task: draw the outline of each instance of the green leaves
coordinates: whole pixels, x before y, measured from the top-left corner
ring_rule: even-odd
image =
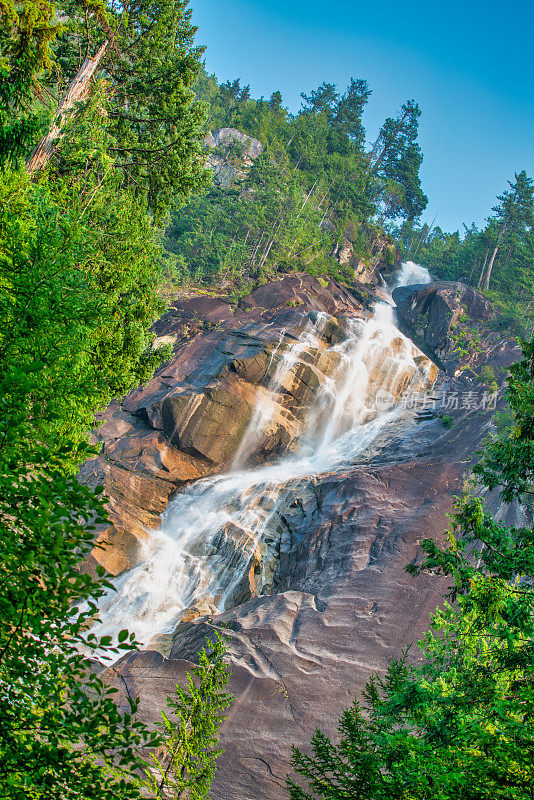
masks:
[[[156,746],[161,739],[137,720],[137,701],[125,697],[126,712],[114,702],[115,689],[103,681],[93,666],[136,648],[135,638],[122,630],[116,647],[106,635],[99,640],[89,629],[103,593],[113,587],[100,567],[95,581],[79,568],[94,546],[95,529],[108,523],[102,491],[79,484],[73,473],[97,450],[86,441],[97,411],[141,380],[147,379],[161,355],[150,352],[150,325],[162,308],[158,282],[159,232],[155,225],[175,195],[185,195],[203,181],[203,166],[198,137],[203,115],[193,104],[189,87],[200,66],[185,2],[145,2],[132,7],[67,1],[56,7],[44,2],[9,5],[0,2],[0,143],[10,160],[0,167],[0,515],[0,795],[18,800],[132,800],[141,792],[134,771],[142,766],[139,748]],[[92,93],[66,124],[61,144],[45,169],[32,180],[14,160],[28,153],[32,138],[46,130],[55,106],[43,112],[40,106],[76,74],[80,55],[106,36],[113,38],[104,82],[95,81]],[[61,29],[52,21],[60,16],[65,22]]]

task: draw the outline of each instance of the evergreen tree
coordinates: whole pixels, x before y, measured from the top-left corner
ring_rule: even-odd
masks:
[[[362,118],[365,107],[371,94],[366,80],[351,78],[350,82],[345,92],[340,98],[335,110],[334,119],[335,124],[341,131],[347,135],[356,151],[362,155],[365,144],[365,130],[363,126]]]
[[[419,172],[422,161],[422,153],[417,142],[418,122],[421,112],[416,102],[411,100],[403,105],[397,118],[388,118],[381,129],[373,150],[374,159],[371,169],[371,174],[381,179],[380,197],[384,206],[385,216],[393,219],[402,218],[409,220],[417,219],[425,209],[428,201],[421,188]]]
[[[384,234],[378,215],[384,181],[370,171],[362,115],[371,92],[364,80],[352,78],[342,94],[335,85],[324,83],[304,97],[303,109],[293,117],[283,106],[280,92],[275,92],[269,100],[252,100],[248,93],[242,98],[240,80],[218,86],[215,77],[202,73],[196,85],[197,96],[207,103],[210,128],[217,128],[236,123],[239,114],[239,129],[263,142],[264,152],[250,171],[248,177],[230,187],[218,188],[174,214],[166,239],[166,245],[190,278],[210,282],[220,275],[229,291],[239,294],[282,271],[303,270],[351,281],[354,273],[347,267],[341,267],[332,255],[347,237],[353,246],[355,255],[373,262],[382,248],[376,247],[378,238],[383,242]],[[409,181],[415,176],[407,170],[404,180],[407,186],[398,190],[410,195]]]
[[[32,107],[34,97],[43,93],[40,82],[43,73],[52,68],[51,45],[61,28],[56,19],[54,4],[45,1],[17,4],[1,0],[0,5],[0,167],[10,158],[17,158],[25,154],[28,145],[39,129],[40,122],[38,108]]]
[[[301,95],[303,102],[302,109],[303,113],[308,114],[326,113],[329,116],[333,115],[338,104],[339,98],[339,94],[336,90],[335,84],[324,82],[316,89],[312,89],[309,96],[302,92]]]
[[[188,673],[186,689],[176,683],[176,696],[166,699],[170,714],[162,713],[163,756],[153,756],[146,768],[149,778],[147,785],[151,797],[158,798],[172,797],[176,799],[186,797],[192,800],[203,800],[207,798],[216,768],[215,762],[221,751],[217,749],[219,728],[225,717],[221,713],[233,699],[225,690],[228,682],[228,672],[224,665],[225,647],[222,637],[218,636],[213,642],[209,642],[199,653],[199,663]]]
[[[30,2],[2,9],[4,25],[0,36],[1,122],[5,144],[0,181],[0,307],[4,323],[0,335],[0,562],[2,566],[0,605],[0,795],[15,800],[88,800],[137,797],[140,790],[133,772],[144,765],[138,748],[157,744],[161,739],[134,718],[135,702],[123,713],[87,658],[104,659],[136,646],[124,630],[115,649],[107,636],[99,640],[87,630],[100,596],[108,585],[79,572],[79,562],[93,546],[94,526],[106,522],[103,499],[72,477],[81,462],[94,452],[86,441],[96,411],[149,375],[163,355],[151,350],[149,326],[162,307],[158,286],[159,232],[153,220],[163,216],[172,196],[184,194],[204,179],[197,134],[201,119],[194,107],[189,87],[199,67],[185,5],[172,2],[133,8],[89,4],[53,6]],[[47,130],[58,97],[47,112],[42,98],[61,91],[77,71],[79,60],[107,37],[111,42],[104,80],[96,76],[88,98],[68,114],[48,164],[31,178],[20,160]],[[165,152],[168,169],[159,169],[149,143]],[[166,61],[147,48],[157,44]],[[165,80],[174,76],[177,82],[169,88]]]
[[[491,232],[495,237],[495,241],[490,258],[485,269],[481,275],[480,282],[484,290],[488,291],[493,266],[498,252],[503,243],[507,242],[509,247],[524,237],[526,233],[530,233],[534,222],[534,188],[532,179],[528,178],[524,170],[520,174],[515,173],[515,182],[507,182],[510,188],[497,198],[499,202],[491,209],[495,212],[495,216],[489,219]]]
[[[531,336],[534,319],[534,239],[533,212],[534,208],[532,180],[522,170],[509,184],[509,189],[499,196],[485,227],[480,229],[473,225],[452,233],[445,232],[439,226],[431,230],[427,227],[418,228],[411,222],[407,222],[397,229],[397,236],[405,257],[419,261],[439,277],[446,280],[459,280],[485,291],[491,291],[491,298],[504,313],[496,325],[527,337]]]

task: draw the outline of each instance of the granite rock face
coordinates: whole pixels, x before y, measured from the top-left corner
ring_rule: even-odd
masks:
[[[418,557],[420,540],[429,536],[443,543],[453,499],[460,492],[478,446],[491,427],[493,404],[449,404],[450,397],[481,396],[486,389],[475,374],[481,364],[492,367],[497,378],[520,355],[515,342],[500,338],[488,327],[494,312],[480,294],[459,284],[438,283],[394,292],[405,326],[447,369],[437,388],[437,409],[421,415],[407,414],[390,425],[356,462],[338,471],[297,480],[278,506],[270,574],[261,574],[263,594],[254,597],[266,555],[255,549],[248,554],[248,570],[233,599],[235,607],[218,615],[208,599],[177,625],[167,658],[153,650],[129,655],[103,674],[123,693],[141,697],[141,712],[148,721],[157,719],[175,682],[182,680],[197,651],[213,630],[224,630],[228,636],[232,674],[230,688],[236,699],[222,728],[222,748],[212,796],[233,800],[281,800],[288,796],[283,782],[289,767],[291,743],[305,748],[316,726],[334,735],[339,713],[359,694],[370,673],[384,670],[392,657],[398,656],[426,630],[429,616],[443,596],[444,582],[425,576],[410,578],[403,568]],[[294,276],[257,290],[236,309],[208,302],[193,313],[194,301],[179,300],[158,325],[157,332],[177,336],[175,356],[147,386],[130,394],[121,407],[113,407],[99,433],[105,444],[103,457],[93,469],[109,472],[109,485],[115,487],[116,541],[110,552],[121,553],[121,536],[137,536],[132,527],[153,521],[176,486],[222,468],[227,461],[226,443],[209,445],[196,434],[195,414],[203,407],[207,426],[225,401],[242,410],[263,392],[273,392],[273,353],[303,329],[302,311],[328,314],[321,334],[324,347],[310,348],[274,391],[279,407],[279,428],[266,433],[252,458],[261,462],[290,447],[293,429],[319,383],[331,368],[326,346],[341,335],[345,316],[367,316],[359,293],[333,284],[326,287],[308,276]],[[226,525],[217,544],[230,560],[242,557],[243,531]],[[478,352],[465,356],[458,351],[458,337],[476,337]],[[193,319],[206,326],[183,343],[180,338],[181,326]],[[128,462],[135,473],[131,483],[120,482],[118,471]],[[446,429],[438,415],[446,410],[454,425]],[[188,413],[184,412],[184,395],[192,398]],[[494,402],[503,403],[501,390]]]
[[[490,301],[475,289],[458,282],[437,281],[429,285],[401,287],[393,290],[393,296],[400,316],[417,337],[421,337],[426,345],[439,358],[448,364],[448,373],[452,369],[469,366],[479,366],[494,358],[494,346],[502,344],[502,338],[492,331],[488,324],[498,317]]]
[[[114,402],[102,416],[102,423],[93,436],[103,446],[99,456],[85,463],[79,476],[86,483],[105,486],[112,524],[100,532],[97,547],[85,566],[91,570],[98,561],[115,575],[135,563],[139,547],[159,521],[173,494],[190,482],[226,469],[236,454],[257,403],[262,400],[272,405],[272,412],[247,456],[251,464],[271,459],[288,448],[296,437],[309,405],[322,382],[337,368],[339,356],[327,348],[344,337],[343,320],[370,315],[358,295],[333,282],[326,286],[308,274],[266,284],[233,308],[222,299],[208,296],[177,297],[163,317],[155,325],[156,343],[173,344],[174,354],[146,385],[134,390],[120,403]],[[289,369],[279,370],[285,356],[309,323],[320,317],[317,346],[304,348]]]
[[[213,171],[215,183],[223,187],[227,187],[236,182],[243,180],[254,161],[263,152],[263,146],[260,141],[234,128],[222,128],[210,132],[204,139],[204,146],[210,150],[207,160],[208,167]]]

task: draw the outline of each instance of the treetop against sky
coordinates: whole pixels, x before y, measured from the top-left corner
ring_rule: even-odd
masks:
[[[491,200],[510,176],[524,168],[528,174],[534,173],[534,98],[531,63],[531,33],[534,21],[534,7],[523,0],[511,0],[504,9],[494,1],[471,0],[467,3],[454,0],[445,7],[420,0],[406,4],[385,0],[379,5],[341,0],[327,6],[314,0],[227,0],[224,5],[214,0],[194,0],[194,21],[199,27],[199,41],[207,45],[206,66],[222,80],[240,77],[251,86],[253,95],[269,97],[278,88],[292,112],[300,107],[300,95],[327,80],[344,87],[351,76],[366,78],[374,91],[363,119],[372,138],[385,117],[391,115],[407,98],[414,97],[422,108],[420,142],[425,157],[422,169],[423,188],[431,200],[424,218],[431,222],[437,212],[436,224],[453,231],[465,221],[481,223],[490,211]]]

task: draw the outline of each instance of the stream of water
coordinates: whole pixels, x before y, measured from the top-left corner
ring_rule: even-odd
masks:
[[[125,627],[134,632],[140,642],[147,644],[159,634],[170,632],[188,609],[202,603],[213,613],[225,609],[249,566],[251,557],[275,516],[277,508],[296,482],[306,477],[343,469],[358,457],[399,413],[394,404],[401,386],[406,392],[414,382],[425,380],[414,360],[412,343],[401,334],[395,324],[393,306],[383,302],[376,304],[373,317],[368,320],[355,320],[347,322],[347,338],[330,349],[339,354],[339,365],[332,376],[324,381],[310,407],[293,452],[274,463],[252,469],[241,468],[258,434],[273,413],[271,404],[264,401],[257,406],[229,473],[197,481],[175,497],[165,512],[160,530],[151,531],[140,557],[140,563],[114,580],[115,591],[109,591],[101,600],[98,633],[115,635]],[[308,325],[298,341],[285,350],[272,380],[282,382],[283,372],[290,373],[305,348],[316,345],[323,317],[318,315],[316,322]],[[431,277],[423,267],[407,262],[397,273],[395,286],[429,282]],[[232,546],[232,531],[239,531],[239,546]]]

